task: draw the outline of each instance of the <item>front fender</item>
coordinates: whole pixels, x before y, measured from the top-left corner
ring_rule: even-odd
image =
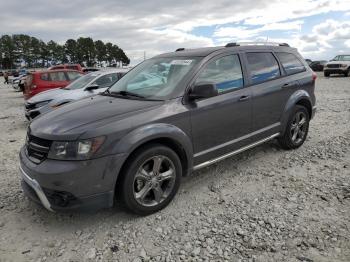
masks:
[[[283,133],[285,129],[292,110],[297,103],[302,100],[306,100],[309,101],[311,108],[312,106],[312,100],[308,92],[304,90],[298,90],[292,94],[289,98],[284,109],[284,113],[283,111],[281,122],[282,131]]]
[[[182,147],[185,152],[188,166],[188,170],[191,170],[193,163],[193,150],[192,143],[190,139],[186,133],[178,127],[173,125],[162,123],[155,123],[151,124],[137,128],[123,137],[114,145],[113,150],[113,154],[125,154],[128,156],[137,148],[142,145],[153,140],[158,139],[170,139],[174,142]]]

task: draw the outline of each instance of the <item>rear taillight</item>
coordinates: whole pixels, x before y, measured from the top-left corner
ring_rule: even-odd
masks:
[[[312,72],[312,79],[315,83],[315,81],[317,78],[317,74],[314,72]]]

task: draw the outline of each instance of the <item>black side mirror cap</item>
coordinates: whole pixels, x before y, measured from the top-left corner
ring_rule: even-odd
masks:
[[[213,97],[218,95],[218,90],[215,84],[213,83],[205,82],[207,83],[203,82],[195,85],[191,90],[189,94],[190,101],[191,100],[193,100],[207,98]]]
[[[91,85],[89,86],[84,89],[86,91],[90,91],[100,88],[99,85]]]

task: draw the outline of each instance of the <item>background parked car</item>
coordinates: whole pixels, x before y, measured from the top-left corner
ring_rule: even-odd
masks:
[[[95,95],[104,91],[118,81],[129,69],[115,69],[113,70],[105,70],[96,72],[92,72],[81,77],[77,79],[64,88],[59,88],[46,91],[36,95],[26,101],[25,106],[25,115],[28,120],[32,120],[33,119],[41,114],[46,113],[68,103],[87,97]]]
[[[92,67],[85,67],[82,69],[84,73],[95,72],[101,70],[100,68]]]
[[[325,63],[326,65],[327,63],[327,61],[326,60],[322,60],[320,61],[314,61],[309,65],[312,70],[315,71],[323,71]]]
[[[24,96],[26,100],[33,96],[41,92],[51,89],[62,87],[66,87],[69,83],[83,75],[83,73],[75,70],[62,69],[60,70],[54,70],[40,71],[29,73],[26,78],[25,86],[24,91]]]
[[[22,74],[20,75],[18,76],[20,77],[16,77],[11,80],[12,86],[16,91],[22,91],[23,93],[24,84],[27,74]]]
[[[79,64],[60,64],[62,65],[58,65],[50,67],[49,70],[54,70],[69,69],[78,71],[83,72],[83,69],[81,65]]]
[[[312,60],[311,59],[305,59],[305,60],[309,66],[312,62]]]
[[[328,77],[329,76],[332,74],[342,74],[345,76],[349,76],[350,72],[350,55],[338,55],[329,62],[324,66],[324,76]]]

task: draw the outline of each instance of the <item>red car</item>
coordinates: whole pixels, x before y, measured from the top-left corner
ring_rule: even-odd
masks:
[[[26,100],[39,93],[47,90],[66,86],[72,81],[83,75],[84,73],[74,70],[64,69],[59,70],[55,70],[39,71],[28,73],[26,78],[25,87],[23,93]]]
[[[62,65],[58,65],[50,67],[49,70],[53,70],[68,69],[74,70],[78,71],[83,72],[83,69],[81,65],[79,64],[60,64]]]

